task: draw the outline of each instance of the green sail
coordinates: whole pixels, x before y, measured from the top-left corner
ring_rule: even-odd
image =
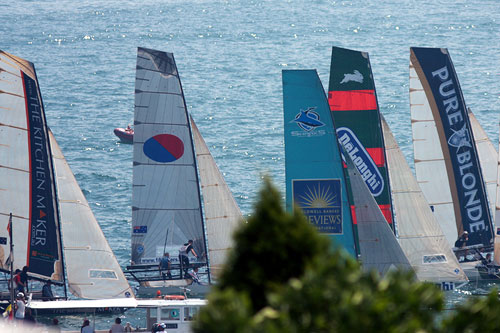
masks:
[[[332,52],[328,98],[331,114],[336,128],[339,141],[345,148],[344,153],[348,153],[355,164],[389,224],[394,231],[390,189],[380,115],[368,53],[336,47],[332,47]],[[351,193],[349,193],[350,202],[353,202]],[[356,217],[353,213],[353,220],[356,225]],[[349,185],[347,190],[351,192]]]

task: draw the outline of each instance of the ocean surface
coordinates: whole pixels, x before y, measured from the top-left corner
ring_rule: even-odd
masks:
[[[269,174],[284,196],[285,176],[281,70],[286,69],[316,69],[327,88],[332,45],[369,52],[380,106],[408,160],[412,164],[412,153],[408,85],[409,47],[416,46],[449,48],[467,104],[474,112],[493,142],[497,145],[500,104],[500,3],[496,0],[418,0],[341,1],[307,0],[272,1],[240,0],[231,1],[135,0],[80,1],[62,0],[0,1],[0,49],[29,60],[35,64],[49,124],[121,265],[128,265],[130,258],[132,158],[132,145],[119,144],[112,129],[133,123],[136,52],[138,46],[173,52],[177,63],[188,107],[244,214],[250,214],[264,174]],[[141,326],[140,314],[127,312],[123,320]],[[82,321],[76,318],[62,324],[68,327]],[[106,319],[105,329],[111,325],[111,319]]]

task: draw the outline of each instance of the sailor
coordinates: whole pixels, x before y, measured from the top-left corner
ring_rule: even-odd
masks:
[[[42,291],[42,300],[45,301],[50,301],[54,300],[54,298],[51,286],[51,281],[49,280],[48,279],[44,285],[43,284]]]
[[[190,252],[196,258],[198,258],[198,256],[194,250],[193,245],[193,240],[188,240],[188,242],[183,245],[179,250],[179,257],[181,268],[181,274],[184,267],[184,274],[187,275],[188,273],[189,264],[190,264],[188,256]]]
[[[163,278],[164,280],[167,276],[169,278],[167,279],[172,279],[171,272],[170,273],[171,264],[171,260],[168,252],[165,252],[164,255],[160,261],[159,268],[160,271]],[[162,272],[165,271],[167,272]]]
[[[20,292],[17,295],[17,299],[15,305],[16,309],[15,316],[16,319],[23,320],[25,316],[25,310],[26,306],[24,298],[24,293]]]
[[[464,231],[460,237],[459,237],[455,243],[455,247],[458,248],[462,248],[466,246],[467,246],[468,239],[468,231]]]

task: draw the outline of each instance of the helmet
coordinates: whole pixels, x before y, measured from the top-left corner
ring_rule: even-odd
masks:
[[[166,328],[166,324],[164,323],[155,323],[152,328],[152,332],[164,332]]]
[[[17,294],[17,297],[24,297],[24,293],[20,292]]]

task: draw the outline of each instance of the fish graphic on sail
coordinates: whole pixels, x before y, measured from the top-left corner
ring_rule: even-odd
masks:
[[[333,47],[332,51],[328,97],[328,101],[339,141],[344,147],[344,154],[348,153],[355,163],[370,191],[374,197],[391,228],[394,232],[390,187],[389,184],[379,110],[373,77],[369,58],[367,53],[337,47]],[[352,203],[352,194],[349,189],[350,200]],[[356,224],[356,215],[353,214],[354,223]]]
[[[415,169],[418,181],[442,228],[448,241],[452,246],[464,231],[468,231],[469,239],[466,246],[477,245],[488,249],[493,243],[493,227],[487,198],[485,185],[476,147],[472,142],[474,137],[463,97],[451,59],[446,49],[412,47],[410,51],[410,102],[414,148]]]
[[[309,222],[315,226],[319,232],[326,234],[334,243],[340,245],[351,255],[356,256],[357,251],[355,246],[352,220],[339,144],[336,137],[325,93],[317,72],[313,70],[285,70],[282,72],[283,86],[284,120],[285,151],[286,161],[286,206],[288,211],[292,211],[294,206],[302,209]]]
[[[59,214],[48,132],[43,104],[34,65],[30,62],[0,50],[0,170],[3,174],[0,178],[0,236],[9,239],[7,228],[10,213],[12,213],[12,238],[14,246],[13,261],[15,269],[22,269],[24,265],[29,267],[29,275],[36,278],[64,283],[64,266],[62,254]],[[0,246],[0,270],[10,271],[9,262],[10,245],[8,241]]]
[[[455,255],[446,239],[405,159],[385,119],[382,116],[382,122],[385,146],[392,193],[393,207],[397,217],[398,235],[399,243],[410,263],[414,269],[419,280],[437,283],[445,290],[451,290],[468,281],[467,277],[460,266]]]

